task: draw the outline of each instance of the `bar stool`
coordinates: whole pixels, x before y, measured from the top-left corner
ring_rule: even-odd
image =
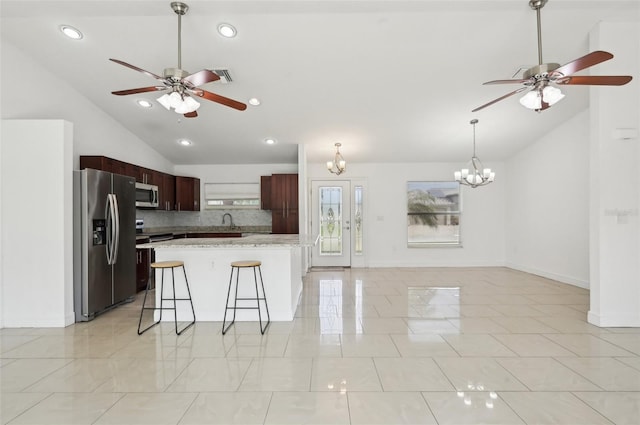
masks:
[[[162,274],[160,288],[160,307],[145,307],[150,284],[148,280],[143,301],[138,328],[138,335],[140,335],[152,327],[160,323],[163,310],[174,310],[175,331],[178,336],[185,330],[190,327],[195,323],[195,311],[193,305],[187,278],[186,272],[183,261],[164,261],[150,264],[152,269],[158,269],[162,270]],[[189,301],[193,315],[193,321],[183,328],[182,330],[178,331],[177,314],[177,301]],[[184,274],[188,298],[176,298],[175,280],[174,269],[182,266]],[[145,310],[160,310],[159,319],[144,329],[140,330],[143,314]],[[163,293],[164,275],[165,269],[171,269],[173,292],[171,298],[165,298]],[[164,301],[173,301],[173,307],[164,307]]]
[[[245,309],[257,309],[261,334],[264,334],[270,323],[270,319],[261,270],[261,261],[250,260],[248,261],[236,261],[231,263],[231,272],[223,322],[222,331],[223,336],[235,322],[236,310]],[[244,268],[253,268],[255,288],[256,294],[255,298],[251,297],[238,297],[239,270]],[[234,270],[236,273],[235,295],[233,305],[229,306],[229,301],[232,285]],[[260,301],[264,301],[264,305],[267,315],[267,321],[264,327],[262,325],[262,319],[260,305]],[[237,306],[237,301],[255,301],[256,306]],[[260,281],[262,289],[262,297],[259,296],[256,269],[258,270],[260,277]],[[231,322],[226,326],[227,310],[233,310],[233,317]]]

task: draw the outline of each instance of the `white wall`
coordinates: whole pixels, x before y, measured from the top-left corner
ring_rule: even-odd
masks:
[[[1,299],[2,327],[61,327],[74,323],[73,300],[73,234],[72,211],[73,203],[72,170],[72,141],[73,127],[70,123],[60,120],[7,120],[2,122],[1,144],[1,191],[2,201],[0,246],[3,254],[0,261],[2,295]]]
[[[337,179],[366,181],[364,205],[368,208],[364,211],[365,223],[365,253],[369,267],[412,267],[455,266],[503,266],[505,261],[505,236],[504,231],[505,209],[505,183],[507,177],[502,163],[486,162],[486,166],[496,171],[496,181],[490,185],[473,189],[465,186],[461,188],[462,209],[461,232],[463,247],[423,248],[407,248],[407,181],[451,181],[455,170],[460,168],[466,163],[462,159],[460,163],[406,163],[372,164],[349,163],[347,173],[340,175]],[[337,178],[328,173],[324,164],[308,164],[308,180],[329,180]]]
[[[599,326],[640,326],[640,224],[639,220],[640,200],[640,142],[637,133],[640,128],[640,23],[600,23],[590,35],[590,46],[592,50],[600,49],[612,52],[615,58],[597,66],[599,75],[632,75],[634,80],[622,87],[592,88],[590,92],[591,113],[590,118],[590,197],[590,255],[591,301],[588,321]],[[630,140],[622,140],[616,136],[616,129],[631,129],[637,135]]]
[[[222,183],[228,183],[239,182],[243,183],[260,182],[260,176],[281,173],[298,173],[298,168],[297,164],[252,164],[232,165],[215,164],[211,165],[176,165],[174,168],[176,175],[201,178],[201,186],[205,183],[209,182]]]
[[[16,134],[11,126],[5,131],[5,121],[2,127],[2,178],[0,235],[2,259],[2,271],[0,279],[2,326],[65,326],[73,316],[72,295],[66,290],[72,287],[72,241],[70,235],[67,243],[67,232],[72,232],[72,170],[78,168],[78,155],[104,155],[167,172],[173,172],[173,165],[97,107],[72,87],[48,71],[45,65],[25,55],[13,45],[2,39],[0,43],[0,115],[3,120],[32,120],[33,128],[31,123],[25,125],[24,134]],[[44,193],[42,203],[33,208],[33,197],[21,198],[22,194],[13,189],[38,187]],[[66,121],[63,137],[59,127],[40,126],[41,122],[60,122]],[[39,255],[37,267],[25,262],[32,259],[33,254]],[[32,149],[28,151],[14,151],[21,146]],[[42,253],[50,251],[54,254],[42,257]],[[58,233],[40,232],[42,228]],[[37,273],[47,273],[49,280]],[[64,279],[64,289],[60,283],[57,279]],[[19,142],[24,137],[26,142]]]
[[[510,267],[583,287],[589,287],[589,233],[588,216],[589,194],[588,180],[589,170],[589,111],[584,111],[509,159],[506,164],[507,174],[511,177],[506,183],[507,214],[506,219],[506,264]]]
[[[25,55],[11,43],[1,39],[1,71],[0,75],[1,101],[1,118],[6,119],[63,119],[74,124],[73,145],[73,169],[79,169],[79,155],[103,155],[161,171],[173,173],[173,165],[158,153],[91,102],[71,86],[48,71],[46,65],[38,62],[34,59]]]

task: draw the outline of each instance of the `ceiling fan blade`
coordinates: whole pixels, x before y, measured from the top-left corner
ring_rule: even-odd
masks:
[[[492,105],[502,100],[525,90],[527,90],[531,88],[529,87],[522,87],[518,89],[500,97],[489,102],[483,105],[472,110],[472,112],[476,112],[487,107]]]
[[[556,84],[569,85],[603,85],[620,86],[626,84],[632,80],[631,76],[567,76],[554,81]]]
[[[506,84],[521,84],[526,83],[532,81],[529,79],[506,79],[504,80],[494,80],[483,83],[483,85]]]
[[[207,69],[204,69],[200,71],[192,74],[182,79],[183,83],[185,81],[189,83],[194,87],[198,87],[207,83],[219,80],[221,78],[217,74],[212,71]]]
[[[158,91],[167,89],[169,87],[163,86],[150,86],[152,87],[147,87],[131,89],[118,91],[113,91],[112,94],[117,95],[127,95],[147,92]]]
[[[603,51],[594,51],[584,56],[566,64],[552,71],[552,75],[559,74],[557,73],[567,76],[579,71],[603,62],[613,58],[613,56],[611,53]]]
[[[122,65],[129,68],[137,71],[147,75],[153,78],[164,81],[165,79],[155,74],[122,61],[116,59],[110,58],[109,60]]]
[[[192,93],[199,97],[203,97],[208,100],[222,104],[238,110],[243,111],[247,108],[247,105],[229,98],[207,91],[205,90],[200,89],[196,90],[191,90]]]
[[[195,111],[187,113],[186,113],[183,115],[187,118],[194,118],[198,116],[197,112]]]

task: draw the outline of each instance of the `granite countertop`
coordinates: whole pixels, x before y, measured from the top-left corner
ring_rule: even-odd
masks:
[[[206,233],[263,233],[267,234],[271,233],[271,226],[227,226],[187,226],[165,227],[145,227],[142,233],[138,233],[139,236],[150,236],[162,234]]]
[[[141,244],[137,245],[137,248],[148,248],[159,249],[168,248],[172,249],[179,248],[217,248],[226,247],[230,248],[251,247],[291,247],[314,246],[316,238],[305,235],[265,234],[253,234],[237,238],[194,238],[176,239],[158,242]]]

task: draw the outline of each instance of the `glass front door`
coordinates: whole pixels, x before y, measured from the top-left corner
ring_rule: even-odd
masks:
[[[314,248],[312,256],[312,266],[318,267],[327,266],[351,266],[351,222],[350,181],[312,181],[312,199],[311,203],[312,213],[312,230],[314,237],[318,237],[318,242]]]

